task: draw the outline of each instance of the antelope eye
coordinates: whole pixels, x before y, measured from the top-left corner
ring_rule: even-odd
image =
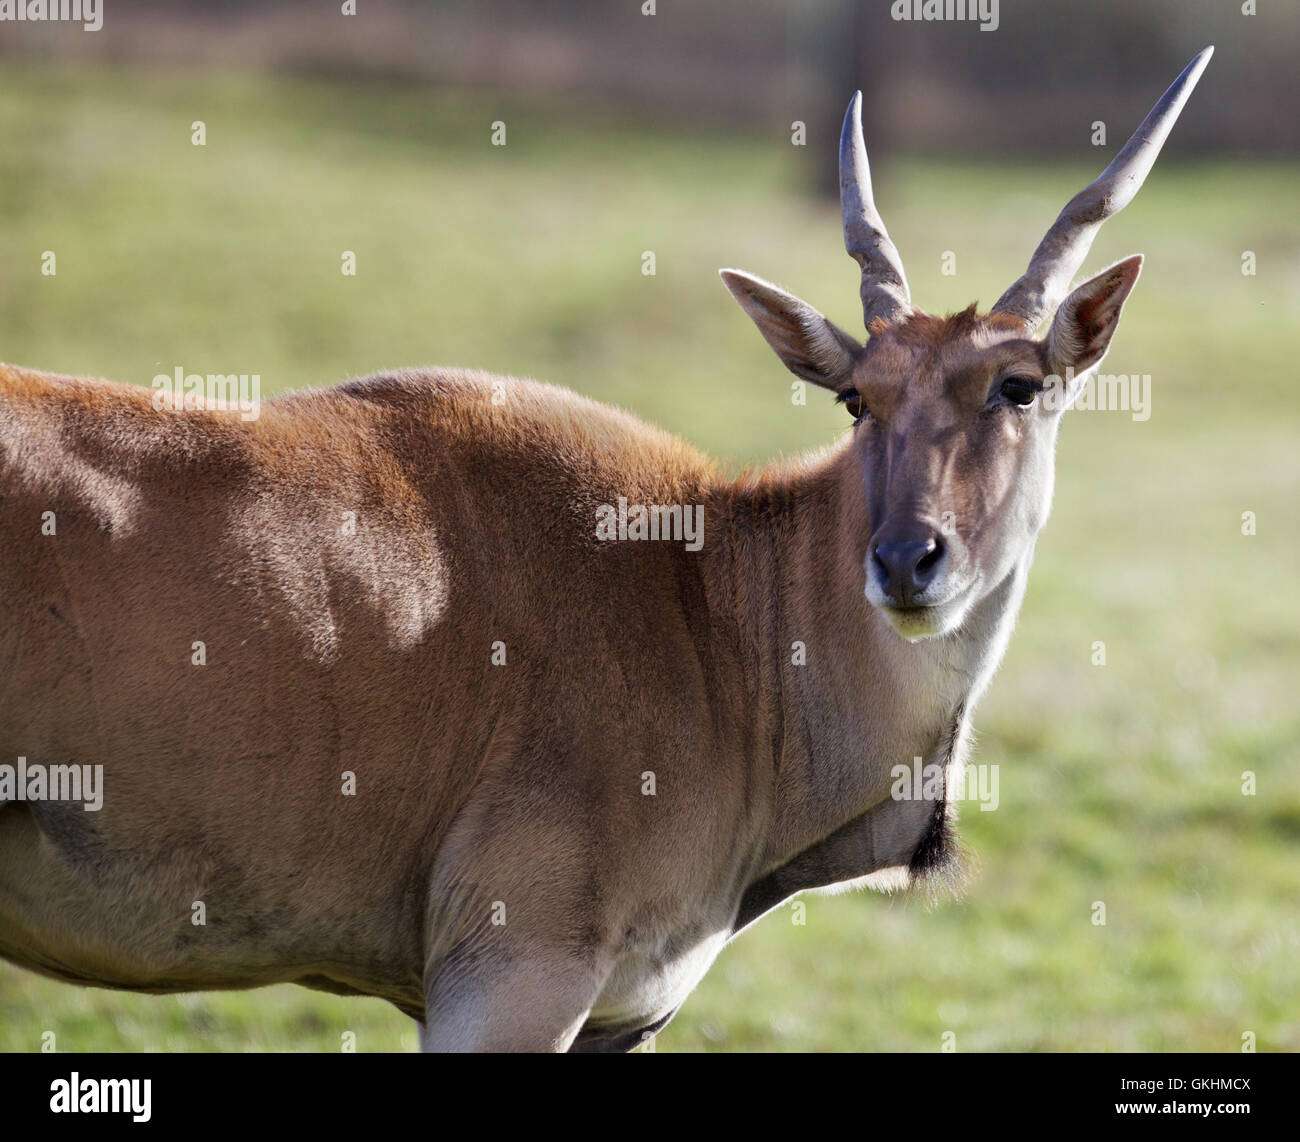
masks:
[[[870,414],[860,394],[854,389],[848,389],[837,394],[837,401],[842,403],[856,422]]]
[[[1000,395],[1006,400],[1018,406],[1029,406],[1041,390],[1041,384],[1032,378],[1023,376],[1012,376],[1004,380],[1000,388]]]

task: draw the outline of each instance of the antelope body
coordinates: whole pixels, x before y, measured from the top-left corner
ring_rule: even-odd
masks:
[[[886,889],[960,874],[951,821],[968,721],[1006,646],[1050,499],[1059,410],[1046,399],[1058,377],[1065,396],[1103,356],[1141,260],[1130,257],[1066,295],[1098,224],[1137,191],[1211,49],[1188,66],[1105,173],[1066,207],[1020,280],[989,313],[934,317],[913,310],[899,259],[874,209],[855,96],[840,145],[846,246],[861,265],[866,347],[798,300],[753,276],[723,270],[723,279],[789,368],[846,402],[857,426],[840,447],[736,479],[680,440],[561,388],[458,371],[400,372],[270,400],[254,422],[225,411],[157,412],[146,389],[0,366],[0,760],[103,765],[103,807],[12,797],[0,806],[0,956],[62,980],[152,993],[283,983],[383,997],[420,1021],[426,1049],[627,1049],[667,1022],[732,935],[796,892],[858,881]],[[622,496],[629,504],[702,506],[704,545],[602,541],[596,519]],[[891,799],[891,768],[916,760],[945,769],[947,795],[932,801]]]

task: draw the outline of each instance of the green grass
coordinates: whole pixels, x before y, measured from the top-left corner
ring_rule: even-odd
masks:
[[[1300,670],[1300,604],[1295,587],[1300,395],[1291,362],[1300,291],[1299,167],[1178,163],[1176,137],[1145,191],[1098,239],[1090,270],[1138,249],[1149,258],[1104,368],[1152,375],[1153,417],[1141,424],[1120,413],[1069,413],[1062,430],[1055,513],[1044,535],[1018,632],[978,717],[978,763],[1000,766],[1000,809],[963,812],[963,833],[980,866],[964,902],[933,907],[876,895],[806,896],[806,924],[779,910],[731,947],[656,1045],[662,1050],[937,1050],[949,1030],[962,1050],[1235,1050],[1252,1030],[1261,1050],[1300,1049]],[[260,372],[267,393],[409,364],[448,364],[533,375],[624,406],[739,464],[829,442],[847,419],[827,401],[792,407],[788,377],[717,281],[717,266],[739,265],[797,291],[847,329],[857,328],[856,269],[841,250],[836,207],[801,193],[801,174],[834,157],[791,148],[786,137],[696,135],[574,110],[411,89],[231,77],[58,72],[7,67],[0,94],[0,357],[18,364],[147,384],[156,371]],[[348,1030],[361,1050],[413,1050],[413,1024],[378,1001],[342,1000],[298,989],[156,998],[72,988],[0,965],[0,1050],[37,1050],[50,1030],[60,1050],[336,1050]],[[1106,161],[1084,165],[963,164],[877,155],[877,194],[921,305],[936,311],[992,301],[1018,272],[1060,204]],[[508,122],[508,147],[487,145],[492,120]],[[339,274],[341,251],[357,251],[358,277]],[[57,253],[57,277],[39,274],[42,251]],[[1240,274],[1243,250],[1258,253],[1258,276]],[[189,143],[194,119],[207,123],[207,147]],[[1259,534],[1241,535],[1241,512],[1255,512]],[[657,275],[641,275],[642,251],[655,251]],[[1106,642],[1107,665],[1090,665],[1093,642]],[[1241,795],[1244,770],[1257,774],[1257,796]],[[944,251],[956,253],[956,276],[939,273]],[[1094,901],[1106,904],[1106,926],[1091,923]]]

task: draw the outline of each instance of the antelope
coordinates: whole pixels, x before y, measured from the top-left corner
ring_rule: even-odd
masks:
[[[860,267],[865,345],[774,284],[729,268],[721,278],[789,371],[844,403],[854,426],[836,447],[737,477],[679,439],[560,387],[460,370],[404,370],[274,398],[251,420],[231,408],[158,409],[146,388],[0,366],[0,664],[0,956],[58,980],[152,994],[285,983],[385,999],[418,1021],[423,1050],[628,1050],[668,1023],[729,939],[801,891],[859,885],[885,890],[960,882],[962,860],[953,821],[973,710],[1005,650],[1052,497],[1054,448],[1064,404],[1106,352],[1142,261],[1128,256],[1070,291],[1099,226],[1137,193],[1212,51],[1192,60],[1102,175],[1067,203],[1020,276],[991,309],[938,317],[913,308],[901,262],[874,205],[857,93],[845,117],[839,153],[844,243]],[[17,782],[22,766],[103,766],[98,807]],[[699,510],[696,545],[670,533],[646,543],[637,504]],[[890,768],[919,760],[945,775],[940,797],[892,798]],[[618,535],[598,530],[619,503]]]

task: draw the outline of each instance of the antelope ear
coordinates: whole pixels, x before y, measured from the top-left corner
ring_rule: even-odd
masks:
[[[829,389],[840,389],[851,374],[853,363],[861,345],[806,303],[766,281],[736,270],[722,268],[719,272],[724,283],[789,370],[800,378]]]
[[[1053,319],[1049,335],[1049,354],[1055,366],[1063,371],[1069,365],[1078,374],[1098,363],[1104,356],[1117,325],[1123,304],[1137,280],[1143,261],[1142,255],[1134,255],[1117,263],[1075,289],[1060,305]]]

